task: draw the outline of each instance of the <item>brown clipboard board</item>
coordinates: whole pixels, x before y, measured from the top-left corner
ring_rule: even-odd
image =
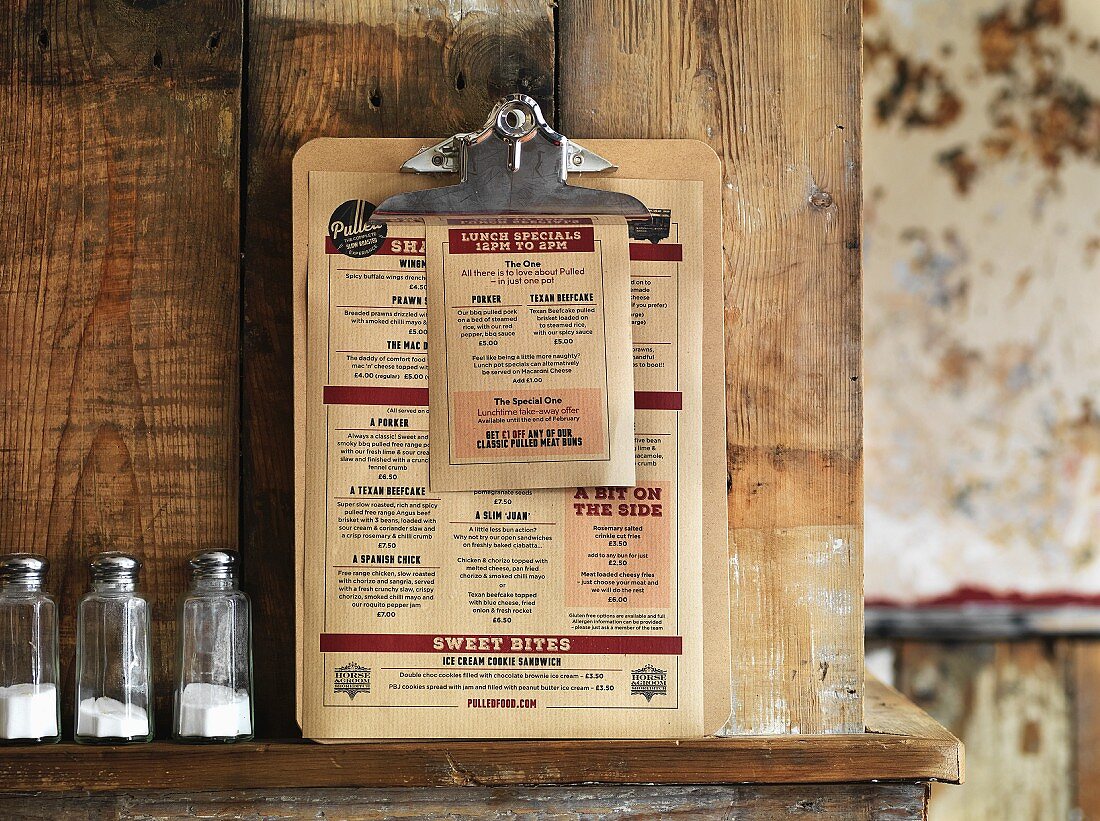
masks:
[[[729,611],[727,473],[726,463],[724,298],[724,255],[722,247],[722,169],[720,159],[707,144],[693,140],[591,139],[572,144],[574,153],[566,153],[566,161],[583,151],[582,162],[598,165],[604,156],[613,158],[616,164],[598,172],[601,177],[632,179],[693,180],[702,183],[704,241],[702,430],[705,441],[722,443],[722,447],[703,448],[703,561],[712,571],[704,574],[704,600],[725,601],[727,606],[703,608],[704,641],[703,724],[719,734],[730,716],[732,704],[731,641]],[[295,577],[296,719],[302,724],[304,636],[304,432],[302,428],[306,414],[304,384],[306,352],[309,173],[315,171],[391,173],[420,157],[429,162],[441,144],[425,149],[431,138],[315,138],[297,150],[292,162],[293,268],[292,274],[295,461]],[[454,182],[450,174],[417,173],[401,179],[406,192],[437,189]]]

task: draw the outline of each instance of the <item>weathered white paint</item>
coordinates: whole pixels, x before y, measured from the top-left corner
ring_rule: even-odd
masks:
[[[1062,592],[1100,597],[1100,195],[1100,4],[1090,0],[1033,3],[1051,16],[1043,23],[985,43],[1007,56],[1005,70],[991,69],[980,48],[982,27],[1002,13],[1008,27],[1023,26],[1025,0],[941,0],[869,2],[866,21],[865,152],[866,221],[865,252],[866,587],[870,600],[908,601],[949,594],[961,588],[983,588],[998,594]],[[926,66],[926,80],[895,96],[898,57],[908,58],[910,74]],[[1084,123],[1058,124],[1060,93],[1077,101]],[[962,164],[952,171],[940,156],[961,148]],[[878,105],[896,100],[899,108],[880,121]],[[934,112],[932,125],[919,123],[919,112]]]
[[[896,654],[895,649],[889,645],[882,645],[878,646],[867,646],[865,656],[865,662],[868,673],[887,684],[894,686],[896,678],[895,674]]]

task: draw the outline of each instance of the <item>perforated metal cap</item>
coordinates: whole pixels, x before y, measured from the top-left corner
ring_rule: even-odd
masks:
[[[141,565],[140,560],[125,553],[112,551],[100,553],[94,556],[90,562],[92,578],[96,582],[129,581],[136,581]]]
[[[239,556],[237,552],[230,550],[209,550],[194,554],[189,561],[195,579],[227,579],[235,576],[239,565]]]
[[[0,556],[0,583],[12,584],[42,585],[49,567],[49,561],[44,557],[33,554],[21,553]]]

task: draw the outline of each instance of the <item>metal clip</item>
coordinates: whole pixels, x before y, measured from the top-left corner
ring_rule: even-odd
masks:
[[[496,105],[482,130],[456,135],[416,155],[402,165],[402,170],[424,173],[458,172],[461,176],[459,184],[394,195],[381,203],[372,215],[372,220],[429,214],[468,215],[540,214],[559,215],[570,214],[617,215],[633,221],[649,219],[649,213],[638,199],[622,193],[567,185],[569,171],[590,172],[616,168],[611,162],[575,144],[549,126],[536,102],[525,95],[510,95]]]
[[[513,162],[518,167],[523,137],[537,127],[550,141],[565,145],[566,173],[587,173],[613,170],[617,167],[606,159],[557,133],[546,121],[537,103],[532,98],[517,94],[508,97],[496,105],[486,123],[480,131],[457,134],[423,150],[400,166],[402,172],[426,173],[455,173],[460,171],[459,159],[463,144],[476,143],[479,136],[489,131],[493,131],[514,146],[515,154]]]

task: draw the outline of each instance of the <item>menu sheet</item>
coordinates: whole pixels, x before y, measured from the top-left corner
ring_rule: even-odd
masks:
[[[300,716],[306,737],[322,739],[481,737],[693,737],[717,730],[704,722],[704,624],[718,625],[703,596],[701,385],[702,248],[701,185],[698,181],[607,180],[605,184],[668,210],[668,236],[629,244],[635,391],[637,481],[630,488],[601,486],[550,490],[439,492],[429,490],[428,469],[423,227],[395,224],[373,254],[357,257],[338,252],[328,233],[332,213],[353,199],[372,204],[408,186],[406,177],[383,173],[310,171],[308,182],[307,341],[301,398],[303,514]]]
[[[627,223],[623,218],[540,215],[503,217],[425,217],[429,339],[430,483],[431,490],[471,490],[517,488],[555,488],[593,484],[630,487],[635,481],[631,310]]]

